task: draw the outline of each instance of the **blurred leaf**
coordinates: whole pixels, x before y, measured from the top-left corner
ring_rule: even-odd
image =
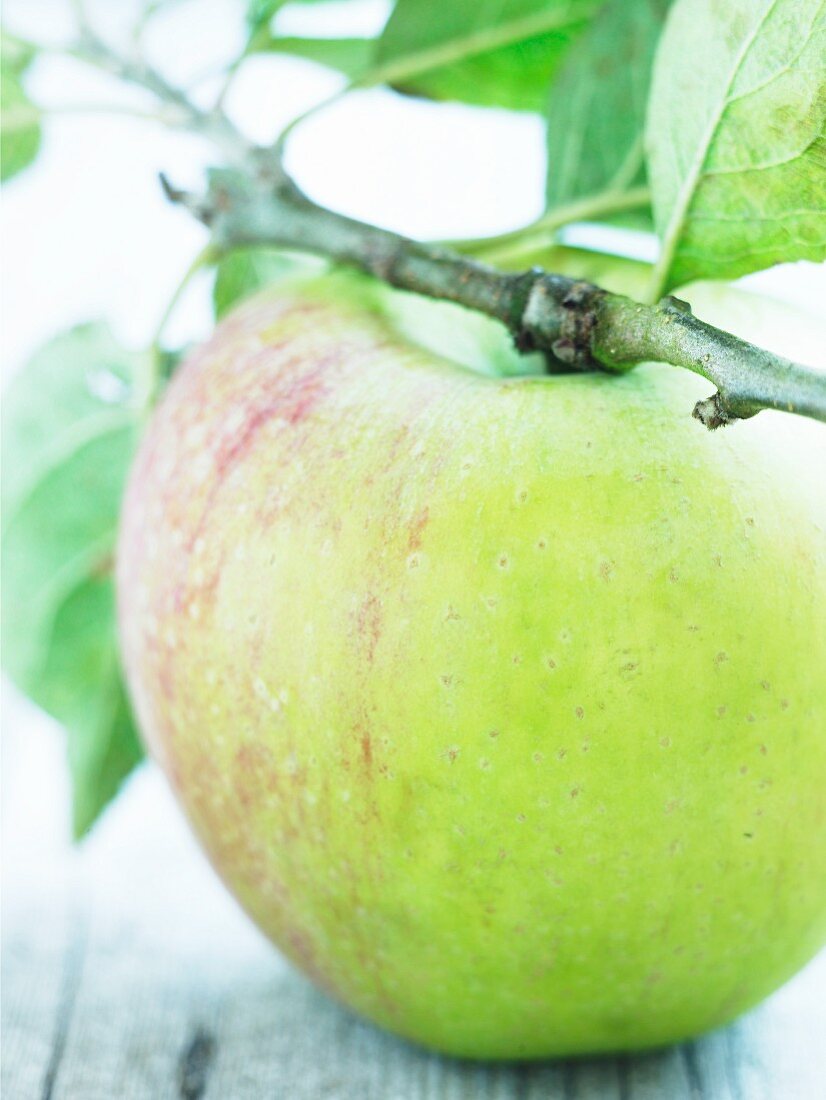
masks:
[[[52,632],[54,640],[41,673],[40,705],[57,717],[69,730],[68,755],[73,791],[73,831],[76,838],[84,834],[118,791],[124,779],[143,757],[143,749],[138,739],[120,671],[117,641],[114,630],[115,616],[114,582],[110,574],[82,581],[67,595],[56,612]]]
[[[252,35],[261,28],[268,27],[275,13],[284,4],[284,0],[247,0],[247,23]]]
[[[2,664],[21,689],[67,728],[74,789],[74,823],[77,836],[87,829],[141,755],[125,696],[119,668],[112,573],[122,490],[137,438],[138,421],[133,395],[142,357],[122,350],[103,325],[84,325],[58,337],[40,350],[7,390],[3,403],[2,628]]]
[[[826,8],[819,0],[675,0],[657,50],[646,129],[654,214],[662,245],[653,290],[658,293],[699,278],[731,279],[787,260],[826,258]]]
[[[2,56],[2,69],[19,75],[26,69],[32,60],[36,51],[33,45],[3,30],[0,30],[0,56]]]
[[[22,85],[21,78],[34,55],[34,47],[2,31],[0,42],[0,180],[5,181],[20,172],[34,160],[40,147],[41,139],[40,113],[28,97]]]
[[[609,0],[568,54],[550,88],[547,140],[548,159],[547,202],[549,211],[589,196],[618,194],[645,183],[643,131],[654,52],[671,0]]]
[[[459,98],[489,105],[538,107],[542,101],[541,85],[554,69],[568,40],[598,8],[603,0],[496,0],[482,5],[476,0],[466,0],[440,5],[436,19],[432,0],[398,0],[377,45],[376,68],[367,78],[372,83],[384,82],[405,90],[447,98]]]
[[[362,38],[308,38],[281,36],[274,36],[268,31],[259,31],[251,40],[249,49],[254,52],[275,52],[303,58],[342,72],[351,80],[356,80],[370,67],[374,45],[373,40]]]
[[[280,36],[270,31],[270,20],[258,25],[251,36],[249,50],[279,52],[300,56],[343,72],[350,80],[370,84],[387,81],[404,94],[521,110],[545,110],[547,86],[571,40],[587,23],[576,13],[591,12],[602,0],[550,0],[550,7],[557,10],[547,15],[548,4],[529,0],[498,0],[492,26],[487,8],[483,19],[467,2],[441,7],[435,21],[432,0],[400,0],[381,38],[321,38]],[[505,23],[500,29],[495,26],[497,19]]]
[[[265,248],[251,248],[233,251],[218,262],[213,292],[213,304],[216,318],[220,319],[237,303],[286,275],[296,272],[314,261],[295,258],[275,249]]]
[[[158,358],[158,376],[164,383],[170,379],[194,346],[191,342],[187,344],[174,348],[159,347],[156,351]]]
[[[319,2],[319,0],[247,0],[247,11],[246,16],[247,24],[252,35],[261,30],[268,30],[274,16],[281,8],[294,4],[301,5]],[[321,0],[321,2],[331,2],[331,0]]]

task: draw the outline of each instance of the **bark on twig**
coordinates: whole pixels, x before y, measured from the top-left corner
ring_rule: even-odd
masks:
[[[69,53],[149,91],[166,109],[167,121],[202,135],[217,147],[233,167],[212,171],[207,194],[197,196],[181,191],[161,177],[167,195],[210,228],[215,251],[266,245],[313,253],[357,268],[399,288],[459,304],[497,319],[509,329],[520,351],[541,350],[552,371],[595,370],[623,372],[644,361],[659,361],[694,372],[712,383],[717,391],[694,407],[694,416],[710,430],[752,416],[763,409],[783,410],[826,422],[826,374],[771,353],[697,319],[686,304],[670,297],[653,306],[644,305],[581,281],[535,269],[516,274],[503,272],[455,251],[415,241],[313,204],[286,173],[283,164],[284,135],[271,150],[251,146],[219,107],[205,111],[140,57],[118,55],[90,27],[78,0],[80,38]]]
[[[207,195],[195,196],[178,191],[164,181],[167,195],[209,226],[218,250],[267,245],[317,254],[360,269],[397,288],[460,304],[501,321],[510,331],[520,351],[544,351],[551,371],[591,370],[624,371],[643,361],[659,361],[692,371],[715,385],[716,393],[696,405],[693,415],[710,430],[768,409],[787,411],[826,422],[826,375],[751,344],[695,318],[687,304],[670,297],[650,307],[582,281],[533,269],[520,273],[506,273],[449,250],[418,242],[318,206],[299,190],[272,152],[257,149],[243,167],[213,171]]]

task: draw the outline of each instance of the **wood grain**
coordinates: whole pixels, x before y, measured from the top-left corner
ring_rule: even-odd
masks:
[[[3,1095],[6,1100],[309,1100],[778,1100],[821,1100],[826,1094],[826,957],[822,957],[766,1004],[730,1028],[676,1048],[652,1055],[518,1067],[459,1063],[424,1052],[380,1032],[328,1000],[288,966],[248,923],[219,885],[190,838],[158,775],[147,769],[80,850],[16,860],[4,876],[4,943],[2,965]],[[26,831],[17,820],[5,820],[15,840]]]

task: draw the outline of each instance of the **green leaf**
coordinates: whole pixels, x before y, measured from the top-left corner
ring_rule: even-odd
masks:
[[[2,627],[2,665],[23,691],[67,727],[74,792],[74,825],[78,835],[88,827],[141,755],[126,701],[119,667],[112,577],[117,527],[124,481],[137,439],[138,419],[134,393],[143,358],[123,351],[103,325],[85,325],[55,339],[39,351],[6,392],[3,406]]]
[[[363,82],[382,83],[444,97],[469,98],[471,102],[505,105],[536,105],[539,101],[539,89],[526,90],[526,82],[543,78],[554,69],[568,38],[575,33],[600,5],[603,0],[495,0],[481,5],[477,0],[466,0],[440,5],[436,19],[432,0],[398,0],[377,45],[377,67]],[[469,89],[468,82],[476,78],[484,87]],[[473,67],[467,64],[472,58],[478,63]]]
[[[3,70],[19,76],[28,66],[35,56],[36,51],[33,45],[3,30],[0,33],[0,54],[2,58],[2,66]]]
[[[250,41],[250,52],[273,52],[299,57],[340,71],[351,80],[357,80],[370,66],[374,45],[373,40],[362,38],[307,38],[272,35],[268,31],[256,33]]]
[[[586,24],[578,21],[562,30],[534,36],[395,82],[393,86],[400,92],[443,101],[457,101],[479,106],[541,112],[545,110],[548,85],[570,45]]]
[[[826,5],[818,0],[679,0],[673,6],[656,56],[646,132],[655,221],[663,244],[654,279],[657,293],[702,277],[733,278],[783,261],[826,258]]]
[[[548,160],[547,195],[548,210],[562,207],[588,196],[619,196],[646,183],[643,147],[643,129],[655,47],[663,27],[670,0],[609,0],[577,42],[572,46],[550,88],[547,140]]]
[[[23,170],[35,159],[41,143],[40,113],[28,97],[22,85],[21,78],[34,55],[34,49],[27,43],[3,32],[0,41],[0,181],[5,181]]]
[[[68,756],[73,788],[73,830],[76,837],[83,835],[118,791],[123,780],[143,757],[119,668],[117,640],[114,632],[115,612],[114,584],[110,575],[90,577],[71,591],[56,613],[52,632],[54,639],[40,677],[40,705],[60,719],[69,731]]]
[[[237,303],[279,279],[313,263],[313,260],[298,259],[271,248],[237,249],[221,259],[217,266],[213,294],[213,304],[216,318],[220,319]]]

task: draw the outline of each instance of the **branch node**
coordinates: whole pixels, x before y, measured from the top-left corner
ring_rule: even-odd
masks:
[[[591,284],[584,281],[579,281],[572,284],[569,289],[564,295],[562,299],[562,305],[569,309],[580,309],[580,307],[588,305],[590,296],[596,288]]]
[[[571,340],[567,338],[561,338],[552,342],[550,349],[554,356],[559,362],[568,366],[575,366],[577,361],[577,349]]]
[[[557,364],[568,370],[587,371],[602,369],[593,354],[593,339],[598,319],[596,306],[605,293],[592,284],[584,281],[573,281],[557,276],[543,274],[533,280],[516,337],[516,345],[520,350],[541,347],[548,348]]]
[[[716,392],[710,397],[696,403],[692,415],[708,429],[712,431],[730,424],[741,418],[732,414],[726,409],[724,401],[720,393]]]
[[[686,301],[678,298],[672,295],[668,295],[659,300],[658,306],[667,313],[677,313],[683,315],[693,315],[692,306]]]
[[[159,182],[165,197],[168,201],[174,204],[183,202],[187,193],[172,184],[167,175],[163,172],[159,172],[158,176]]]
[[[507,325],[519,352],[543,352],[548,374],[604,370],[616,374],[639,362],[665,362],[690,370],[717,386],[719,392],[696,405],[693,416],[710,430],[753,416],[762,408],[783,408],[826,421],[826,389],[822,375],[758,349],[695,318],[687,304],[669,295],[654,308],[606,291],[586,281],[533,269],[519,273],[508,273],[324,209],[304,195],[281,166],[265,152],[254,151],[240,168],[211,169],[206,196],[191,194],[160,177],[165,195],[211,228],[214,247],[220,251],[263,243],[319,254],[356,267],[395,287],[473,308]]]
[[[207,226],[211,226],[215,213],[215,208],[205,199],[200,199],[192,193],[173,185],[165,173],[161,172],[159,176],[159,181],[165,197],[170,203],[183,206],[187,210],[198,220]]]

